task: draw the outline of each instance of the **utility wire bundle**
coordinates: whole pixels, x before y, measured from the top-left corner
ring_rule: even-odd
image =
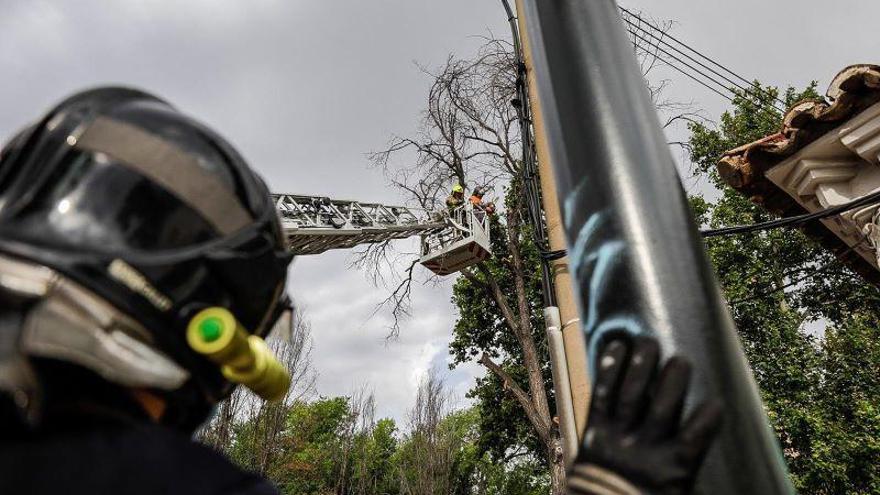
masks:
[[[634,47],[651,56],[655,56],[666,65],[698,83],[729,101],[733,101],[735,96],[748,96],[772,109],[781,113],[785,113],[787,106],[786,102],[770,92],[693,48],[686,43],[668,34],[666,30],[647,20],[637,13],[620,6],[622,22],[631,36]]]
[[[645,19],[642,15],[624,7],[620,7],[622,22],[630,35],[635,48],[651,56],[655,56],[663,63],[730,101],[737,96],[749,96],[757,102],[766,102],[768,108],[784,114],[787,102],[705,55],[679,39],[667,33],[665,29]],[[751,225],[737,226],[701,231],[704,238],[726,235],[732,235],[784,227],[797,227],[812,221],[833,216],[858,207],[880,203],[880,191],[858,199],[846,204],[824,210],[819,212],[774,220]]]
[[[880,191],[878,191],[847,203],[813,213],[798,215],[756,224],[737,226],[701,231],[701,235],[705,238],[726,235],[740,234],[783,227],[796,227],[801,226],[809,222],[834,216],[859,207],[873,205],[880,203]]]
[[[732,103],[735,97],[748,97],[765,108],[784,114],[787,109],[787,103],[755,82],[750,81],[666,32],[667,30],[647,20],[642,15],[620,6],[622,20],[636,50],[654,58]],[[753,224],[704,230],[699,233],[705,238],[752,233],[774,229],[800,227],[810,222],[832,217],[864,206],[880,204],[880,190],[842,205],[815,212]],[[742,299],[729,302],[733,306],[764,298],[796,286],[842,262],[843,258],[850,256],[867,239],[866,238],[851,246],[834,260],[809,270],[801,276],[793,278],[787,283]],[[565,252],[541,252],[544,259],[553,259],[557,256],[564,256]]]

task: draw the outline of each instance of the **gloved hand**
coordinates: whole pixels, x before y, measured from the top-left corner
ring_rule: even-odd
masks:
[[[686,359],[672,356],[658,374],[659,347],[655,339],[646,337],[630,337],[622,334],[608,338],[601,349],[584,443],[568,478],[569,494],[627,495],[632,494],[689,494],[706,452],[715,436],[720,425],[722,406],[719,400],[711,399],[698,406],[683,424],[680,420],[690,378],[691,367]]]

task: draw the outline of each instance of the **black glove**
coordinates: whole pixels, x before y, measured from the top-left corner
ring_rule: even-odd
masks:
[[[569,474],[568,489],[570,494],[688,494],[705,455],[720,426],[722,406],[719,400],[711,399],[698,406],[684,423],[680,421],[690,378],[691,367],[688,361],[680,357],[672,357],[658,374],[659,347],[655,339],[646,337],[631,337],[620,334],[606,340],[600,352],[594,389],[583,446]]]

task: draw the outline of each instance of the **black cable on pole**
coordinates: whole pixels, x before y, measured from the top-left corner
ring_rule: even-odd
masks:
[[[663,33],[666,37],[682,46],[693,53],[723,70],[748,85],[752,86],[756,86],[755,81],[750,81],[728,68],[695,49],[686,43],[667,33]],[[638,14],[624,7],[618,6],[619,9],[629,15],[636,18],[641,22],[658,31],[663,32],[662,29],[646,20]],[[784,105],[788,105],[785,102],[777,97],[776,100]]]
[[[565,249],[560,250],[556,250],[552,251],[540,250],[540,254],[543,259],[548,261],[552,261],[556,260],[561,259],[567,256],[567,253]]]
[[[721,78],[729,83],[747,95],[754,97],[759,101],[763,97],[767,97],[775,101],[781,102],[785,106],[784,102],[770,93],[762,89],[758,91],[746,88],[698,60],[683,52],[648,30],[629,20],[625,17],[622,17],[623,21],[631,28],[636,29],[657,41],[651,46],[660,50],[660,43],[665,46],[703,68],[709,71],[716,76]],[[781,108],[774,103],[768,104],[780,112],[784,112],[786,108]],[[700,73],[707,77],[711,77],[704,73]],[[631,34],[636,34],[628,29]]]
[[[701,231],[701,235],[705,238],[728,235],[733,235],[785,227],[795,227],[803,225],[809,222],[834,216],[853,209],[863,206],[871,205],[880,203],[880,191],[878,191],[847,203],[817,212],[789,217],[755,224],[735,226]]]
[[[517,75],[516,82],[516,99],[511,103],[516,110],[521,133],[523,195],[528,213],[529,221],[532,225],[534,242],[540,252],[548,244],[542,209],[540,202],[540,187],[536,180],[537,176],[536,156],[531,125],[531,112],[527,84],[526,69],[516,17],[510,5],[508,0],[501,0],[506,12],[510,26],[513,44]],[[541,257],[542,293],[544,307],[551,307],[556,305],[556,297],[552,281],[552,268],[549,263],[551,259]]]

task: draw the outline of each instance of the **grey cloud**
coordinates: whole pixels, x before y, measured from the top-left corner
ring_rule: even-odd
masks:
[[[398,201],[379,171],[369,169],[364,154],[383,145],[392,132],[410,133],[417,122],[430,80],[412,62],[439,65],[452,50],[466,55],[488,29],[504,33],[505,18],[498,4],[465,0],[429,1],[285,1],[217,2],[212,0],[96,1],[0,0],[0,65],[3,69],[0,137],[5,138],[67,94],[81,88],[109,83],[133,85],[153,91],[214,127],[235,143],[275,190],[371,200]],[[414,395],[412,368],[430,363],[434,356],[445,356],[453,315],[448,289],[418,289],[416,305],[421,316],[410,321],[400,341],[385,344],[387,315],[380,314],[365,322],[375,302],[384,296],[359,273],[348,271],[344,252],[299,260],[292,271],[291,289],[313,312],[316,362],[323,394],[349,393],[367,380],[376,391],[385,414],[401,418]],[[369,296],[359,305],[349,304],[357,294]],[[335,297],[308,298],[315,291]]]

